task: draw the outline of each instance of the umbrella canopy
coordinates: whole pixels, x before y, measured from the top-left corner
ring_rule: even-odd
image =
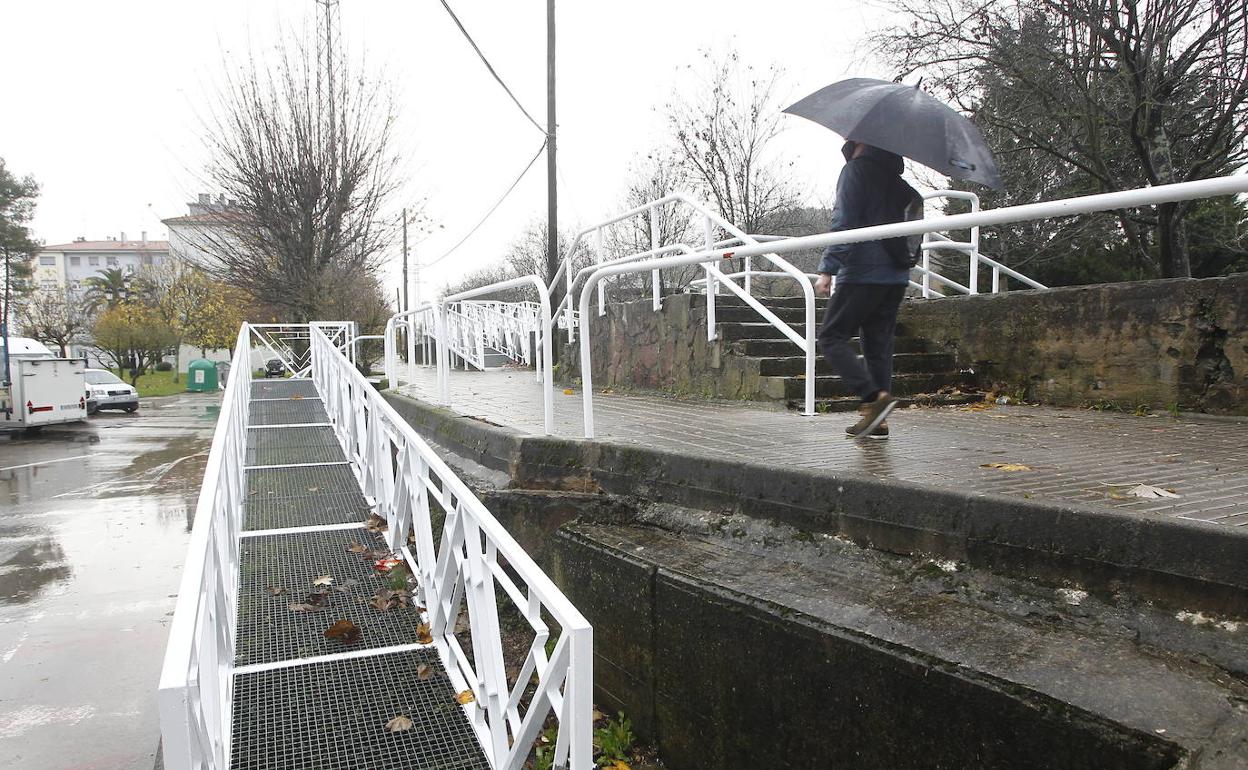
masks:
[[[869,144],[912,159],[948,176],[974,181],[993,188],[1000,188],[1002,183],[994,160],[978,127],[968,119],[914,86],[866,78],[852,78],[824,87],[787,108],[784,112],[809,119],[851,140]]]

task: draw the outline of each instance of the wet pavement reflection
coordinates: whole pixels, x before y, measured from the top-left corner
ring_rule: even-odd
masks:
[[[137,414],[99,413],[84,425],[48,427],[39,437],[0,436],[0,766],[36,770],[153,768],[159,737],[156,688],[198,490],[219,407],[217,394],[187,394],[163,399],[144,399]]]

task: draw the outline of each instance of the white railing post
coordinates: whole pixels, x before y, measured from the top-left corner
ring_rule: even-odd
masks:
[[[656,203],[649,209],[650,239],[650,247],[652,251],[659,250],[661,243],[661,234],[659,226],[659,213],[661,204]],[[661,289],[661,278],[659,269],[654,269],[651,274],[652,278],[652,311],[658,311],[662,308]]]
[[[930,250],[925,248],[922,251],[922,259],[921,263],[922,269],[922,296],[926,299],[930,299],[932,294],[931,287],[931,263]],[[924,239],[925,243],[929,242],[925,234]]]
[[[604,258],[602,228],[598,228],[594,231],[595,239],[596,266],[601,267]],[[605,315],[605,284],[600,284],[598,288],[597,297],[597,312],[600,317]],[[568,282],[568,288],[569,294],[572,290],[573,282]],[[569,276],[571,273],[571,269],[569,265]],[[569,301],[569,310],[571,305]]]
[[[715,299],[718,289],[715,276],[708,263],[705,267],[706,278],[705,283],[707,334],[708,341],[714,341],[717,337],[717,328],[715,306]],[[704,230],[704,248],[708,250],[712,248],[715,242],[712,220],[709,216],[703,216]]]

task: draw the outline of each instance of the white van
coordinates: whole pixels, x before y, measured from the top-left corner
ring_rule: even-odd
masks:
[[[0,430],[37,430],[46,425],[85,421],[88,415],[84,374],[86,367],[86,360],[58,358],[45,346],[33,339],[21,337],[9,337],[9,373],[12,381],[8,388],[4,388],[4,340],[0,337]]]

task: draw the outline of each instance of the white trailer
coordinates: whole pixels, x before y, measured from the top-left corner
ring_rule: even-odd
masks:
[[[57,358],[42,344],[28,338],[10,337],[8,363],[11,382],[8,388],[3,387],[4,346],[0,339],[0,430],[37,430],[46,425],[85,421],[87,417],[85,374],[86,362],[82,359]]]

